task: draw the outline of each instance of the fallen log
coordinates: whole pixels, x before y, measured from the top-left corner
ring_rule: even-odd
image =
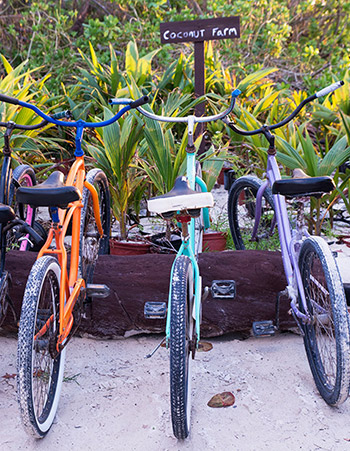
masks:
[[[246,332],[250,330],[254,321],[267,320],[275,320],[276,295],[286,287],[280,252],[256,251],[226,251],[204,253],[200,255],[199,264],[203,280],[203,287],[210,286],[213,280],[236,280],[236,297],[232,299],[214,299],[210,293],[203,303],[201,333],[203,337],[212,337],[234,332]],[[120,256],[108,255],[100,256],[95,271],[94,282],[108,285],[112,292],[106,299],[94,299],[88,318],[83,320],[79,332],[98,337],[125,337],[133,334],[144,333],[164,332],[165,320],[144,319],[143,309],[146,301],[167,301],[170,271],[174,256],[165,254],[147,254],[136,256]],[[7,254],[6,266],[12,277],[11,294],[18,316],[27,277],[36,257],[35,253],[12,251]],[[279,315],[281,331],[288,329],[296,325],[288,313],[289,301],[282,296]],[[12,320],[8,317],[7,324]]]

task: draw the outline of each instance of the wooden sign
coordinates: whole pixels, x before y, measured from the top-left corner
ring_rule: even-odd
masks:
[[[240,21],[238,16],[188,21],[160,23],[161,43],[168,44],[186,42],[194,42],[194,73],[195,77],[194,84],[196,98],[205,94],[204,41],[240,38]],[[204,115],[205,109],[205,103],[196,104],[195,111],[196,116],[200,116]],[[199,123],[196,128],[195,137],[203,133],[204,129],[204,123]],[[198,153],[203,153],[205,148],[205,143],[203,139]]]
[[[169,22],[160,24],[161,42],[166,43],[193,42],[201,42],[209,40],[232,39],[240,37],[240,25],[238,16],[229,17],[188,21]]]

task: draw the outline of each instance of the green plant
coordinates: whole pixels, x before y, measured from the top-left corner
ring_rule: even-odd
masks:
[[[186,153],[187,135],[183,124],[170,123],[160,122],[144,117],[145,126],[144,133],[144,139],[140,144],[140,165],[158,194],[163,194],[169,191],[173,187],[176,177],[183,174],[186,171],[184,166]],[[156,114],[167,116],[177,116],[180,110],[182,115],[188,114],[189,110],[195,106],[198,101],[193,101],[189,95],[184,95],[180,96],[178,91],[172,91],[166,100],[161,102],[161,106],[156,110]],[[156,106],[154,98],[151,107],[145,106],[145,109],[149,108],[153,111]],[[133,90],[139,92],[134,83]],[[178,137],[178,143],[176,137]]]
[[[114,215],[118,221],[120,226],[120,239],[124,241],[127,237],[128,211],[129,207],[136,195],[139,197],[139,192],[140,188],[144,182],[144,176],[140,174],[138,167],[134,163],[136,158],[137,144],[142,134],[143,125],[136,115],[131,113],[126,115],[118,121],[106,127],[97,129],[96,132],[99,144],[93,145],[87,144],[88,153],[96,160],[96,165],[102,169],[106,174],[110,184],[111,197],[112,201],[112,210]],[[104,111],[104,121],[110,118],[115,114],[105,106]]]
[[[30,70],[26,61],[13,68],[4,55],[0,55],[5,72],[5,76],[0,78],[0,92],[26,102],[30,102],[34,101],[39,107],[45,109],[48,113],[54,108],[49,105],[50,99],[45,83],[48,77],[36,81],[35,77],[40,68]],[[48,149],[55,147],[58,151],[62,150],[61,144],[63,140],[57,139],[50,135],[50,130],[53,126],[49,124],[41,129],[29,131],[14,132],[11,138],[11,146],[14,151],[13,156],[15,161],[19,164],[23,162],[27,162],[37,167],[42,165],[51,166],[54,162],[51,157]],[[33,125],[38,123],[42,120],[33,111],[8,103],[0,102],[0,117],[2,122],[13,121],[19,124],[26,125]],[[3,147],[3,133],[4,129],[2,129],[0,139],[0,147]]]

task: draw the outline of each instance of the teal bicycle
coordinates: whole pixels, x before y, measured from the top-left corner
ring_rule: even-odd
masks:
[[[181,235],[182,243],[178,251],[171,270],[168,304],[160,302],[146,302],[145,307],[145,316],[149,318],[166,318],[166,336],[162,342],[148,357],[152,356],[164,341],[170,352],[170,397],[172,424],[175,437],[179,439],[184,439],[188,436],[190,428],[191,398],[191,361],[194,357],[200,338],[201,309],[202,295],[202,283],[198,263],[198,255],[202,251],[203,233],[210,225],[208,208],[214,205],[212,194],[207,192],[207,188],[201,177],[201,168],[196,158],[196,151],[194,143],[194,124],[214,121],[223,118],[231,112],[234,106],[235,99],[240,91],[233,91],[230,107],[223,112],[216,115],[205,117],[197,117],[192,115],[183,117],[169,117],[156,115],[140,107],[136,109],[145,116],[153,120],[165,122],[178,122],[187,123],[188,142],[186,150],[187,154],[187,164],[186,175],[177,178],[172,190],[164,195],[153,198],[148,201],[148,208],[150,212],[158,214],[167,219],[175,218],[181,226]],[[129,104],[132,99],[112,99],[110,104]]]

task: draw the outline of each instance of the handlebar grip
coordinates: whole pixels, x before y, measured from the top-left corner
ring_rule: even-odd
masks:
[[[136,108],[145,104],[149,102],[149,97],[146,95],[130,103],[130,107],[132,108]]]
[[[231,95],[233,98],[237,98],[241,93],[241,92],[240,90],[236,88],[232,93]]]
[[[19,100],[15,98],[2,94],[0,94],[0,101],[4,101],[3,102],[12,104],[17,105],[19,104]]]
[[[344,81],[338,81],[319,91],[315,93],[315,96],[318,98],[326,95],[334,91],[343,85],[344,85]]]
[[[72,112],[69,110],[64,110],[66,111],[59,112],[52,115],[51,116],[52,118],[58,120],[58,119],[69,118],[67,119],[72,118]]]

